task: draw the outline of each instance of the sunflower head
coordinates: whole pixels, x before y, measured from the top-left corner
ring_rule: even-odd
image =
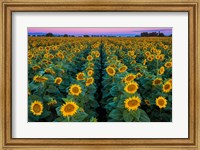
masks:
[[[132,110],[136,111],[140,105],[141,101],[139,97],[137,96],[133,96],[135,97],[132,97],[125,99],[124,104],[125,104],[125,108],[129,110],[128,111]]]
[[[54,83],[58,84],[59,86],[62,82],[62,78],[61,77],[57,77],[54,81]]]
[[[88,55],[87,58],[88,61],[92,61],[93,59],[92,55]]]
[[[95,78],[91,77],[87,79],[86,82],[86,86],[88,86],[94,83],[94,79]]]
[[[149,106],[151,105],[149,100],[145,100],[145,104]]]
[[[111,76],[114,76],[116,72],[114,68],[110,66],[109,65],[106,69],[107,73]]]
[[[35,100],[35,101],[31,103],[30,110],[33,114],[34,115],[36,116],[40,116],[42,114],[43,110],[43,106],[42,102],[41,102],[37,100]]]
[[[142,74],[141,73],[137,73],[136,76],[138,78],[142,77]]]
[[[77,96],[80,94],[81,94],[82,90],[80,85],[76,84],[72,84],[70,87],[69,92],[70,90],[70,94]]]
[[[128,74],[128,75],[124,77],[123,81],[126,83],[132,82],[136,77],[136,75],[132,74]]]
[[[122,73],[126,71],[127,70],[127,66],[125,65],[121,66],[118,70],[121,74]]]
[[[162,83],[162,79],[160,78],[156,78],[156,79],[152,81],[152,83],[154,86],[159,85]]]
[[[164,84],[162,90],[163,88],[163,92],[167,93],[171,91],[172,87],[172,85],[169,81]]]
[[[162,66],[159,70],[159,74],[161,75],[165,72],[165,68]]]
[[[41,76],[38,75],[34,76],[33,80],[36,82],[44,82],[48,80],[48,78]]]
[[[91,76],[95,73],[94,72],[93,70],[88,70],[87,74],[89,75],[87,76]]]
[[[165,65],[166,68],[171,68],[172,66],[172,62],[166,62]]]
[[[79,72],[76,76],[76,79],[79,80],[84,80],[85,78],[84,79],[85,74],[83,72]]]
[[[138,84],[135,82],[131,82],[127,84],[124,88],[125,91],[130,94],[134,94],[138,89]]]
[[[63,116],[66,117],[75,115],[79,107],[75,102],[69,101],[67,102],[61,106],[60,111]]]
[[[157,98],[156,101],[156,105],[161,109],[166,107],[167,103],[167,100],[163,97],[161,96]]]
[[[37,66],[34,66],[31,68],[35,71],[41,68],[38,64]]]

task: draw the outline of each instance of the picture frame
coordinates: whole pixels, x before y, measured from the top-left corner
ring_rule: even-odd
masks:
[[[47,148],[56,149],[92,149],[96,148],[103,149],[153,149],[157,148],[164,149],[200,149],[199,145],[200,141],[199,119],[200,115],[199,106],[199,75],[200,71],[198,65],[200,60],[199,55],[200,32],[199,31],[200,26],[199,23],[200,15],[199,0],[192,0],[190,1],[186,0],[180,1],[174,0],[170,1],[146,0],[139,2],[135,0],[116,1],[112,0],[108,1],[93,1],[86,0],[82,1],[62,0],[55,0],[57,1],[47,0],[43,2],[30,0],[29,1],[19,0],[6,0],[0,2],[2,12],[0,15],[2,19],[0,25],[0,33],[2,33],[0,41],[1,79],[1,102],[0,109],[1,111],[0,116],[1,120],[0,129],[1,133],[0,137],[1,149],[19,149],[34,148],[43,149]],[[189,89],[189,132],[188,130],[189,138],[185,139],[169,139],[165,138],[161,139],[149,139],[145,138],[139,139],[82,139],[78,138],[74,139],[62,139],[22,138],[18,139],[12,138],[12,64],[12,12],[64,12],[66,11],[73,12],[115,12],[157,12],[188,12],[189,20],[189,45],[188,50],[189,54],[189,71],[188,73],[189,77],[188,81]]]

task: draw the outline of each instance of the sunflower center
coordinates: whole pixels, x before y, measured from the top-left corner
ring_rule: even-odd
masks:
[[[41,110],[41,106],[39,104],[35,104],[33,107],[33,111],[36,113],[39,113]]]
[[[109,73],[113,74],[114,73],[113,69],[109,68],[108,71]]]
[[[74,93],[78,93],[79,92],[79,88],[77,87],[73,87],[72,90]]]
[[[137,106],[138,102],[137,100],[132,100],[128,102],[128,104],[130,107]]]
[[[155,84],[160,84],[160,80],[155,80]]]
[[[170,87],[169,83],[168,85],[167,83],[164,87],[165,89],[169,89]]]
[[[66,112],[72,112],[73,111],[75,107],[71,104],[70,104],[66,105],[66,106],[64,110]]]
[[[91,83],[92,81],[92,79],[88,79],[87,82],[87,83]]]
[[[158,104],[161,106],[165,105],[164,104],[164,100],[160,99],[159,101],[158,99]]]
[[[136,88],[136,86],[134,85],[129,85],[128,87],[128,91],[134,91]]]
[[[83,74],[79,74],[78,78],[82,80],[83,78]]]
[[[133,80],[133,76],[129,76],[125,79],[128,81],[129,81]]]

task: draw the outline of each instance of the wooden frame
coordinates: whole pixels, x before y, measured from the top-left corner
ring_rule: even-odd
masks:
[[[181,0],[183,1],[171,0],[170,2],[163,0],[164,1],[154,0],[143,0],[139,3],[135,0],[116,1],[114,0],[97,2],[86,0],[82,1],[62,0],[57,0],[53,1],[49,0],[42,2],[39,0],[29,0],[28,2],[25,0],[4,0],[0,2],[1,12],[0,33],[2,33],[0,41],[1,49],[0,47],[1,73],[1,87],[0,109],[1,111],[0,116],[1,120],[0,129],[0,142],[1,144],[0,149],[16,149],[20,148],[24,149],[29,148],[38,148],[67,149],[93,149],[96,147],[106,149],[120,149],[124,148],[131,149],[153,149],[158,148],[169,149],[200,149],[200,140],[199,119],[200,115],[198,110],[199,108],[199,75],[200,71],[198,66],[200,59],[198,54],[199,50],[200,36],[199,31],[200,26],[198,20],[200,15],[199,6],[199,0]],[[141,11],[156,11],[175,12],[184,11],[189,13],[189,138],[187,139],[111,139],[39,139],[13,139],[11,136],[12,127],[11,120],[12,93],[11,70],[12,65],[11,60],[12,53],[11,39],[12,12],[16,12],[18,11],[31,11],[35,12],[40,11],[50,11],[54,12],[59,11]]]

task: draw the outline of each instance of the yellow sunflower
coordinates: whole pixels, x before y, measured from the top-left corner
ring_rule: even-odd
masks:
[[[35,71],[41,68],[41,67],[37,65],[38,66],[34,66],[31,68]]]
[[[162,66],[159,70],[159,74],[161,75],[165,72],[165,68]]]
[[[154,86],[159,85],[162,83],[162,79],[160,78],[156,78],[156,79],[152,81],[152,83]]]
[[[132,97],[125,99],[124,104],[125,104],[125,108],[129,110],[128,111],[132,110],[136,111],[140,105],[141,101],[139,97],[137,96],[133,96],[135,97]]]
[[[76,103],[71,101],[72,102],[67,102],[61,106],[60,111],[63,116],[66,117],[75,115],[79,107]]]
[[[125,65],[124,65],[117,70],[121,73],[126,71],[127,70],[127,66]]]
[[[95,78],[91,77],[87,79],[86,82],[86,86],[88,86],[94,83],[94,79]]]
[[[107,73],[111,76],[114,76],[116,72],[114,68],[110,66],[109,65],[106,69]]]
[[[94,58],[90,55],[88,55],[87,58],[88,61],[92,61],[93,59]]]
[[[145,104],[149,106],[151,105],[149,100],[145,100]]]
[[[156,99],[156,105],[161,109],[166,107],[167,103],[167,101],[164,97],[160,96]]]
[[[132,74],[128,74],[128,75],[124,77],[123,81],[126,83],[132,82],[136,77],[136,75]]]
[[[172,66],[172,62],[166,62],[165,65],[166,68],[171,68]]]
[[[84,80],[85,78],[84,79],[85,74],[83,72],[79,72],[76,76],[76,79],[79,80]]]
[[[172,87],[172,84],[170,82],[166,82],[163,86],[162,90],[163,88],[163,92],[167,93],[171,91]]]
[[[135,82],[131,82],[127,84],[124,88],[124,89],[127,93],[134,94],[138,89],[138,84]]]
[[[82,91],[81,87],[79,87],[81,86],[77,84],[73,84],[71,85],[69,90],[72,95],[78,96]]]
[[[87,72],[88,76],[92,76],[94,73],[94,71],[92,70],[90,70]]]
[[[48,80],[48,78],[41,76],[35,75],[37,76],[34,76],[33,80],[36,82],[44,82]]]
[[[42,102],[41,102],[37,100],[35,100],[35,101],[31,103],[30,110],[33,114],[34,115],[36,116],[40,116],[42,114],[43,110],[43,106]]]
[[[142,77],[142,74],[141,73],[137,73],[136,76],[138,78]]]
[[[57,77],[54,81],[54,83],[58,84],[59,86],[62,82],[62,78],[61,77]]]

